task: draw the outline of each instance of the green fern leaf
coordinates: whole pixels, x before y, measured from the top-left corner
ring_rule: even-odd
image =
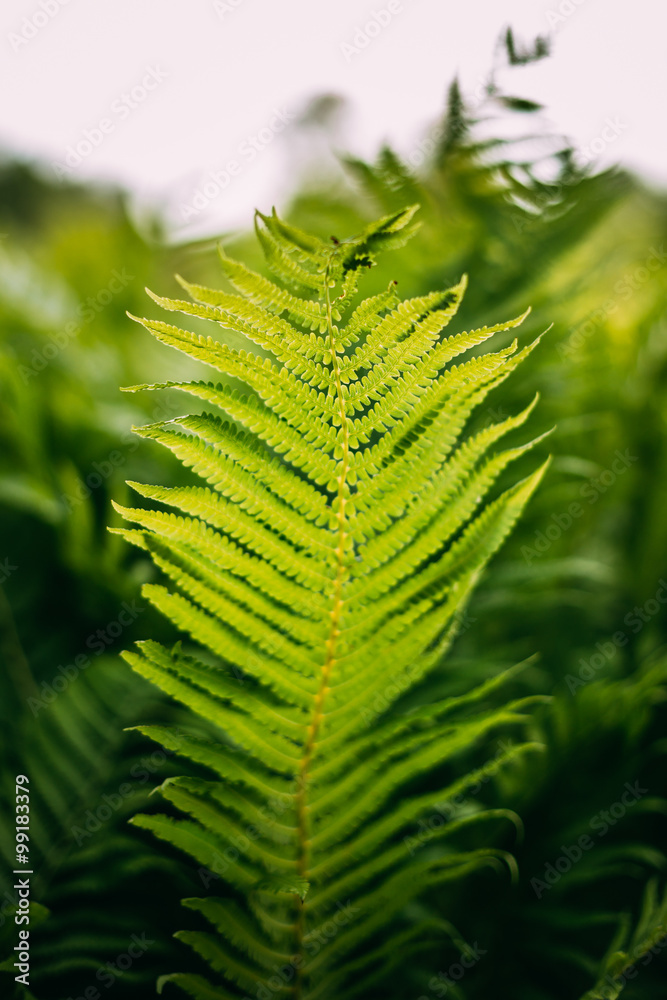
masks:
[[[380,251],[402,246],[415,230],[415,206],[381,219],[351,239],[329,245],[271,215],[256,215],[257,235],[277,284],[221,253],[222,267],[236,294],[179,281],[193,302],[151,297],[164,308],[217,323],[261,348],[255,354],[156,320],[139,320],[159,340],[247,385],[249,395],[216,382],[180,382],[134,387],[132,391],[175,386],[217,410],[139,428],[139,433],[163,445],[207,484],[171,487],[130,483],[143,498],[174,509],[116,508],[136,527],[119,532],[150,554],[173,587],[148,584],[143,593],[193,644],[187,652],[146,641],[125,657],[135,670],[220,730],[217,742],[148,725],[140,731],[208,770],[212,777],[169,779],[159,790],[180,816],[142,815],[133,820],[222,877],[235,898],[188,899],[212,930],[178,932],[211,968],[211,979],[178,973],[163,978],[197,999],[260,995],[277,966],[291,971],[272,991],[301,1000],[354,995],[383,981],[394,966],[397,946],[416,951],[450,931],[435,915],[411,926],[406,909],[426,887],[462,878],[482,867],[515,872],[512,857],[492,847],[462,850],[467,830],[482,824],[521,826],[513,812],[478,807],[439,828],[426,852],[410,854],[402,843],[415,823],[481,780],[484,768],[472,768],[452,781],[437,777],[501,726],[522,729],[537,698],[494,704],[494,695],[516,670],[454,698],[406,707],[421,681],[437,670],[456,631],[456,620],[485,566],[505,539],[543,475],[546,465],[498,495],[490,496],[502,471],[537,442],[496,452],[498,441],[524,424],[534,406],[465,438],[468,416],[532,351],[517,344],[452,365],[452,360],[526,317],[446,337],[467,286],[465,277],[455,287],[399,302],[394,286],[361,302],[355,301],[358,279]],[[496,764],[540,749],[534,742],[517,742]],[[337,929],[325,948],[312,946],[329,925]],[[430,775],[432,792],[417,783]]]

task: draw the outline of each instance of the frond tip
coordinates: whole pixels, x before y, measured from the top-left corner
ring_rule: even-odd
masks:
[[[482,867],[516,870],[512,857],[494,848],[461,851],[457,838],[471,823],[515,821],[505,810],[484,810],[471,799],[467,814],[437,826],[425,852],[404,849],[415,824],[480,782],[478,769],[439,787],[441,769],[500,725],[523,727],[529,699],[493,706],[502,677],[462,695],[403,711],[414,686],[437,672],[470,593],[537,486],[547,464],[499,494],[493,488],[504,469],[537,442],[498,451],[501,438],[525,424],[536,400],[524,412],[465,436],[470,415],[534,348],[516,344],[451,363],[498,332],[518,328],[527,314],[487,327],[448,335],[468,282],[401,302],[392,281],[386,291],[359,302],[358,279],[381,251],[401,246],[416,230],[414,205],[371,224],[358,236],[331,245],[270,215],[256,214],[256,232],[275,281],[220,253],[222,269],[235,292],[212,289],[178,278],[190,300],[152,299],[168,311],[206,320],[247,339],[247,350],[158,320],[139,320],[157,339],[221,372],[223,381],[174,382],[138,389],[178,388],[210,406],[212,411],[145,426],[137,432],[170,449],[204,484],[174,487],[129,483],[152,507],[116,508],[135,527],[119,532],[150,554],[169,585],[147,584],[143,593],[189,640],[171,650],[147,641],[125,657],[135,670],[207,721],[210,740],[155,726],[141,730],[210,772],[211,779],[171,778],[158,791],[182,816],[140,815],[135,822],[196,859],[206,885],[219,877],[234,896],[185,901],[211,924],[211,931],[181,931],[178,935],[207,961],[217,984],[187,973],[163,977],[196,998],[254,996],[281,963],[291,963],[295,981],[283,989],[299,1000],[346,995],[353,982],[381,981],[392,963],[392,944],[415,936],[406,926],[406,906],[428,886],[462,877]],[[514,755],[535,751],[535,743],[519,742],[496,759],[496,767],[509,766]],[[327,947],[310,947],[328,925],[338,927]],[[443,926],[436,915],[424,922],[431,934]],[[431,793],[416,783],[431,774]]]

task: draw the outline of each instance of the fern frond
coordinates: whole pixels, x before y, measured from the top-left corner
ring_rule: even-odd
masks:
[[[150,726],[140,730],[206,769],[212,778],[169,779],[160,793],[183,816],[141,815],[134,821],[213,870],[225,858],[224,879],[239,898],[186,900],[212,928],[178,933],[211,967],[212,982],[185,973],[164,977],[195,998],[253,996],[281,963],[294,974],[273,991],[300,1000],[351,995],[361,984],[389,972],[397,943],[419,950],[419,926],[406,926],[406,907],[427,887],[463,877],[481,868],[514,871],[511,857],[491,847],[461,850],[461,840],[474,825],[521,824],[512,813],[471,803],[469,812],[440,827],[427,852],[411,855],[402,843],[415,823],[483,780],[483,765],[452,778],[459,760],[500,728],[522,730],[537,699],[515,699],[496,706],[494,696],[516,671],[455,697],[406,708],[421,681],[438,669],[456,631],[456,620],[484,568],[510,531],[544,473],[547,464],[499,494],[492,493],[502,472],[542,439],[497,451],[502,438],[524,426],[537,400],[516,415],[464,436],[470,414],[534,348],[511,346],[450,364],[500,331],[516,329],[526,316],[446,337],[466,289],[465,276],[455,287],[399,302],[394,285],[362,302],[354,301],[360,275],[381,250],[401,246],[414,230],[414,206],[381,219],[351,239],[329,245],[270,215],[256,215],[257,236],[279,285],[221,253],[222,268],[235,294],[179,280],[193,302],[151,297],[166,309],[209,321],[245,337],[264,353],[254,354],[156,320],[138,320],[159,340],[247,385],[249,395],[223,382],[170,382],[139,389],[179,388],[217,410],[141,427],[139,433],[169,449],[208,485],[171,486],[129,484],[151,503],[176,510],[116,507],[135,527],[120,534],[149,552],[172,586],[146,584],[145,595],[196,647],[186,652],[146,641],[125,657],[134,669],[219,730],[219,743]],[[354,914],[322,949],[308,947],[346,900]],[[521,740],[496,758],[497,768],[540,746]],[[446,933],[448,925],[429,916],[429,934]],[[435,791],[424,792],[418,781],[428,775]]]
[[[647,883],[640,913],[634,926],[627,914],[621,917],[616,933],[601,964],[599,980],[580,1000],[615,1000],[620,996],[628,982],[636,977],[636,965],[641,959],[641,965],[646,966],[663,947],[667,931],[667,893],[660,897],[657,879],[653,879]]]

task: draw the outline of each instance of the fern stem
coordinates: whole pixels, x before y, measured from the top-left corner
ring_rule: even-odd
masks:
[[[309,848],[307,810],[307,789],[308,771],[314,752],[324,713],[324,703],[330,688],[330,680],[335,665],[337,640],[340,633],[340,621],[343,603],[342,593],[345,575],[346,523],[345,511],[347,479],[349,468],[349,426],[346,413],[335,340],[329,279],[330,272],[328,266],[325,275],[326,316],[332,367],[341,422],[342,452],[339,469],[337,497],[338,542],[336,550],[336,571],[332,600],[331,623],[327,640],[325,661],[322,668],[320,686],[315,699],[312,719],[308,728],[297,780],[296,805],[297,818],[298,856],[297,864],[299,875],[304,878],[308,878]],[[305,926],[303,901],[299,900],[296,926],[296,941],[297,953],[302,960],[295,977],[294,994],[297,1000],[302,996],[302,979],[303,947]]]

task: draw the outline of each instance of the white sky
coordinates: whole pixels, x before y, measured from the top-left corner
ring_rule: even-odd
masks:
[[[246,224],[253,208],[281,202],[294,179],[295,147],[289,140],[290,121],[279,134],[276,111],[296,116],[314,95],[332,91],[350,101],[343,145],[370,157],[385,139],[407,155],[442,109],[446,88],[458,72],[464,93],[474,94],[489,74],[499,32],[510,23],[519,41],[530,42],[538,32],[553,37],[553,57],[498,78],[512,93],[545,103],[550,123],[583,150],[606,133],[600,165],[621,161],[661,186],[666,185],[664,84],[667,5],[661,0],[367,0],[45,0],[2,0],[0,11],[0,148],[32,158],[63,164],[70,145],[87,152],[71,170],[74,178],[118,181],[142,199],[165,207],[176,235],[183,239]],[[223,191],[211,183],[196,212],[186,210],[212,171],[222,171],[232,160],[238,165]],[[359,36],[357,30],[373,20],[374,11],[385,24]],[[150,70],[152,90],[135,91]],[[85,130],[99,142],[88,151]],[[260,134],[253,155],[250,137]]]

